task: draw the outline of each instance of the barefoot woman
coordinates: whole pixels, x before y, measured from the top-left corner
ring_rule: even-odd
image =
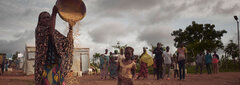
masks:
[[[55,29],[56,13],[57,15],[58,10],[56,6],[54,6],[53,9],[51,17],[48,12],[44,12],[40,13],[38,21],[38,24],[35,31],[36,46],[35,67],[35,81],[36,85],[65,85],[64,78],[71,68],[72,64],[72,55],[73,45],[72,28],[70,25],[69,30],[67,37],[66,37],[56,30]]]

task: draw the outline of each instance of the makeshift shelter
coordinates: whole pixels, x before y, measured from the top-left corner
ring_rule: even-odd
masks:
[[[74,74],[72,75],[78,76],[82,76],[82,73],[88,73],[88,69],[90,68],[90,64],[89,53],[89,48],[74,48],[73,57],[73,63],[72,70]]]
[[[23,63],[23,67],[24,69],[23,70],[26,75],[30,75],[34,74],[34,70],[35,58],[35,53],[36,49],[35,46],[27,46],[26,44],[25,50],[24,57],[25,55],[24,59],[25,58]]]

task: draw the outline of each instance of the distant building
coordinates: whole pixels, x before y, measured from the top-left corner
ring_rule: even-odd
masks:
[[[23,71],[26,75],[30,75],[34,74],[34,69],[35,57],[35,53],[36,49],[35,46],[26,46],[25,49],[24,57],[25,56],[23,60],[24,60],[23,65]]]
[[[83,73],[85,74],[88,73],[88,69],[90,68],[90,64],[89,51],[90,51],[89,48],[74,48],[73,57],[73,64],[72,68],[71,68],[75,76],[82,76],[82,72]]]

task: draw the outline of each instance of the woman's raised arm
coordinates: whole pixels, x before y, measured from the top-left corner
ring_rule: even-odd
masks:
[[[56,17],[57,11],[58,13],[58,10],[56,6],[54,6],[52,10],[52,12],[50,20],[50,34],[51,40],[54,44],[53,35],[53,34],[55,30]]]

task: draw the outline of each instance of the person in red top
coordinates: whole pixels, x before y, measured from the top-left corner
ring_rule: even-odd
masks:
[[[218,53],[217,55],[215,50],[214,52],[212,61],[213,67],[213,73],[217,74],[218,72],[218,64],[219,58]]]

